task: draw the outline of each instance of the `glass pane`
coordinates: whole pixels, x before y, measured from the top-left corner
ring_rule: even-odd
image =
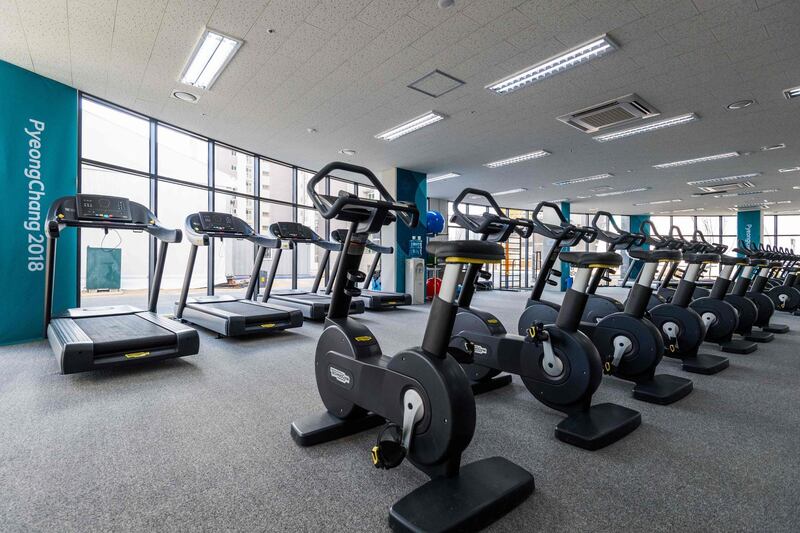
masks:
[[[185,219],[191,213],[209,210],[208,194],[206,190],[163,182],[158,182],[158,209],[157,214],[161,222],[168,227],[183,229],[185,225]],[[181,243],[169,246],[163,280],[162,299],[167,295],[171,295],[173,303],[178,295],[182,286],[189,255],[190,245],[185,237]],[[190,294],[207,294],[207,261],[208,247],[199,247],[190,284]]]
[[[293,168],[275,163],[262,159],[260,162],[260,197],[288,202],[293,202],[292,187]]]
[[[148,239],[145,234],[128,231],[110,230],[107,236],[102,229],[81,229],[81,304],[85,306],[131,305],[145,309],[148,301]],[[83,165],[82,170],[82,193],[122,196],[145,206],[149,205],[149,179],[142,177]],[[121,260],[120,285],[119,289],[95,286],[87,289],[87,270],[94,272],[104,264],[95,262],[97,256],[92,254],[93,264],[89,265],[86,251],[90,248],[103,248],[110,254],[117,254],[114,250],[121,249]]]
[[[294,221],[294,208],[290,206],[262,201],[259,203],[260,219],[258,233],[265,235],[270,235],[269,227],[272,223],[288,221]],[[293,251],[284,249],[281,254],[280,261],[273,286],[273,290],[284,290],[292,288],[292,275]],[[276,252],[275,250],[267,250],[264,260],[260,268],[259,280],[261,288],[266,280],[271,265]]]
[[[737,216],[722,216],[722,235],[737,235]]]
[[[672,224],[678,227],[687,239],[691,239],[693,234],[695,230],[694,221],[694,217],[688,216],[677,216],[672,218]]]
[[[649,219],[653,224],[657,232],[662,235],[668,235],[671,228],[670,217],[666,216],[654,216]],[[688,238],[691,236],[685,236]]]
[[[208,185],[208,141],[177,131],[171,128],[159,125],[157,130],[158,150],[158,175],[204,185]]]
[[[338,195],[339,191],[345,191],[352,194],[355,194],[355,185],[354,183],[341,180],[333,178],[329,178],[330,180],[330,194],[334,196]]]
[[[254,157],[221,145],[216,145],[214,159],[214,185],[215,189],[221,189],[242,194],[254,195]]]
[[[800,215],[782,215],[777,217],[778,225],[778,235],[800,235]]]
[[[726,253],[726,254],[731,255],[736,255],[732,250],[738,246],[738,241],[736,236],[724,236],[721,240],[722,244],[726,245],[728,247]],[[717,242],[717,240],[711,240],[708,242]]]
[[[376,188],[363,185],[358,185],[358,191],[357,193],[359,197],[370,199],[379,199],[379,194]]]
[[[297,247],[297,285],[298,289],[310,289],[317,274],[324,251],[320,246],[305,244]],[[298,222],[310,228],[324,239],[325,237],[325,227],[324,220],[316,210],[308,209],[298,209]]]
[[[307,185],[314,174],[303,170],[298,170],[297,198],[300,205],[312,206],[312,201],[308,198],[307,189]],[[322,179],[315,187],[316,191],[321,194],[325,194],[326,179]]]
[[[800,242],[800,236],[787,236],[779,235],[777,238],[777,246],[797,252],[800,248],[798,245]]]
[[[718,216],[697,216],[697,227],[704,235],[709,236],[716,236],[720,235],[720,224]]]
[[[221,240],[217,239],[214,243],[214,279],[215,293],[220,294],[231,292],[243,295],[249,280],[255,256],[255,246],[246,240],[227,239]],[[254,226],[254,200],[232,195],[216,193],[214,211],[231,214],[243,220],[252,227]]]
[[[119,166],[141,171],[149,172],[149,121],[88,99],[82,99],[81,134],[81,157],[113,164]]]
[[[764,235],[767,236],[767,235],[771,236],[775,234],[775,215],[770,215],[765,217],[764,215],[762,225]]]

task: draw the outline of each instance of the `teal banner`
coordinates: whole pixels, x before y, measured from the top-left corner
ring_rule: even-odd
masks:
[[[650,220],[650,215],[631,215],[629,224],[631,232],[639,232],[642,223],[646,221]],[[631,261],[630,269],[631,269],[629,278],[632,280],[636,279],[643,265],[640,261]],[[650,233],[650,226],[645,226],[644,231],[648,236]],[[646,243],[639,248],[645,249],[649,249],[650,245]]]
[[[396,180],[397,200],[415,203],[420,213],[420,224],[415,228],[411,229],[399,221],[395,224],[396,230],[396,240],[397,244],[395,252],[396,282],[395,291],[400,292],[405,292],[405,266],[406,258],[412,255],[410,250],[413,237],[419,237],[420,244],[422,249],[417,251],[420,257],[426,257],[426,233],[425,224],[427,209],[427,174],[398,168],[396,172]]]
[[[75,194],[78,159],[78,97],[75,89],[7,63],[0,60],[0,86],[3,96],[0,100],[0,171],[3,183],[3,216],[0,220],[0,270],[3,274],[3,294],[0,303],[0,345],[41,338],[43,329],[44,277],[46,242],[44,227],[46,216],[51,202],[61,196]],[[76,304],[77,232],[69,231],[60,239],[55,282],[54,308],[56,312]]]
[[[561,267],[560,288],[561,292],[566,292],[569,287],[570,270],[570,266],[568,263],[561,261]],[[560,205],[561,210],[564,216],[568,220],[570,220],[571,212],[571,204],[568,202],[561,202]],[[568,250],[566,247],[562,250]]]
[[[760,210],[754,210],[752,211],[741,211],[737,213],[737,247],[740,241],[744,241],[746,246],[761,244],[761,223],[762,219]]]

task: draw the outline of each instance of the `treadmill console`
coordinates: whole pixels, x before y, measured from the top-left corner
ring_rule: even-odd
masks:
[[[242,233],[241,228],[237,223],[237,219],[232,215],[224,213],[212,212],[199,212],[200,228],[203,232],[225,233]]]
[[[279,222],[271,225],[270,230],[272,234],[281,239],[303,241],[310,241],[314,239],[314,234],[310,228],[301,224],[294,222]]]
[[[130,203],[127,198],[110,196],[86,194],[78,194],[76,203],[77,213],[77,218],[85,220],[112,220],[126,222],[132,221]]]

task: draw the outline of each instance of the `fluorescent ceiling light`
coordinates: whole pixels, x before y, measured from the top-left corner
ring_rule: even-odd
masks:
[[[701,208],[692,208],[676,210],[659,212],[659,214],[679,213],[683,213],[699,211],[704,211],[704,208],[700,207]]]
[[[631,204],[634,206],[655,205],[683,202],[682,201],[682,199],[677,198],[677,199],[658,200],[654,201],[638,203]]]
[[[710,161],[730,158],[740,156],[739,152],[727,152],[729,153],[724,153],[707,156],[691,159],[653,165],[653,168],[661,169],[678,167]]]
[[[460,174],[452,172],[449,172],[444,174],[427,178],[427,183],[431,183],[457,177],[460,177]]]
[[[383,132],[375,136],[375,138],[384,140],[391,141],[417,130],[443,120],[447,115],[433,111],[430,111],[426,113],[397,126]]]
[[[724,183],[729,182],[752,178],[760,175],[760,173],[748,173],[750,174],[735,175],[718,177],[710,178],[694,181],[687,182],[688,185],[699,186],[703,185]]]
[[[606,192],[595,194],[596,197],[602,197],[615,196],[634,193],[639,192],[643,192],[651,189],[648,187],[642,187],[640,188],[613,191],[609,192]]]
[[[792,88],[783,91],[784,96],[788,99],[792,99],[795,98],[800,97],[800,86]]]
[[[539,158],[549,156],[550,152],[543,150],[537,150],[537,151],[512,157],[505,159],[486,163],[484,166],[491,168],[496,168],[525,161]]]
[[[498,94],[506,94],[550,77],[578,65],[616,50],[617,46],[605,33],[599,37],[520,71],[486,86],[487,89]]]
[[[574,198],[582,200],[583,199],[588,199],[592,197],[591,195],[578,195]]]
[[[605,134],[594,136],[593,139],[599,142],[605,142],[619,139],[630,136],[687,123],[698,119],[697,115],[693,113],[686,114],[666,119],[650,122],[639,126]]]
[[[719,198],[743,196],[774,193],[780,190],[776,188],[774,189],[752,190],[737,192],[713,195],[714,198]]]
[[[613,177],[613,174],[607,173],[595,175],[553,182],[553,185],[562,186],[593,181],[605,179]]]
[[[206,29],[195,49],[181,77],[181,82],[190,85],[203,89],[209,89],[237,51],[242,45],[242,41],[222,34],[218,32]]]
[[[568,202],[569,200],[569,198],[558,198],[560,199],[549,200],[553,203],[559,203]]]
[[[527,191],[529,189],[525,188],[515,188],[507,190],[503,191],[497,192],[492,193],[493,196],[500,196],[518,193]]]
[[[800,171],[800,166],[796,166],[798,167],[784,168],[779,169],[779,172],[782,173],[786,173],[791,172]]]

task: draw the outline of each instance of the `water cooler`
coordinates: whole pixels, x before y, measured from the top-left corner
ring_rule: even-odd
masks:
[[[425,261],[422,257],[406,258],[405,267],[405,292],[411,295],[412,304],[423,304],[425,301]]]

